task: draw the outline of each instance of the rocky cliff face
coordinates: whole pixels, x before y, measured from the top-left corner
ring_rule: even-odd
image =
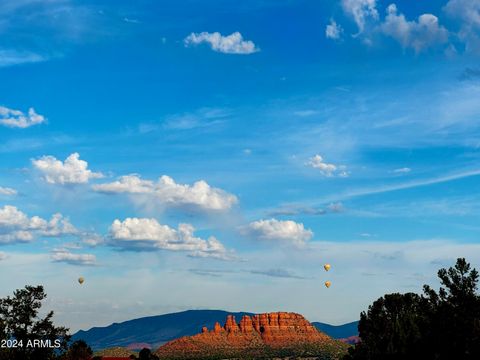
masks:
[[[223,327],[217,322],[211,331],[204,326],[199,334],[174,340],[160,347],[155,353],[161,358],[166,359],[230,358],[240,357],[244,358],[260,356],[264,357],[269,354],[275,356],[283,354],[302,355],[315,355],[314,352],[334,352],[343,353],[345,346],[319,331],[301,315],[294,313],[276,312],[243,317],[238,324],[234,316],[228,315]]]

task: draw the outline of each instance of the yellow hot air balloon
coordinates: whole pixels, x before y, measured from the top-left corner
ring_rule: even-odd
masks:
[[[324,265],[324,267],[325,271],[329,271],[331,267],[331,265],[327,263],[327,264]]]
[[[78,280],[79,284],[82,285],[84,283],[85,279],[83,277],[79,277]]]
[[[330,281],[326,281],[325,284],[325,285],[328,289],[331,285],[331,282]]]

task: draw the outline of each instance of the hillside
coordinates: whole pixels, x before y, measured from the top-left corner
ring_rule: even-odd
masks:
[[[188,336],[176,339],[161,346],[155,353],[161,359],[175,359],[179,360],[190,359],[267,359],[272,359],[280,357],[296,357],[322,359],[340,359],[346,352],[348,345],[332,338],[320,331],[301,315],[296,313],[275,312],[273,313],[265,313],[252,316],[244,315],[238,323],[233,315],[228,315],[223,326],[217,322],[211,330],[204,326],[201,332],[193,336]]]
[[[73,335],[73,339],[83,339],[95,350],[117,346],[128,347],[132,344],[137,343],[149,344],[153,350],[167,342],[185,336],[191,336],[197,334],[202,327],[213,328],[216,322],[223,323],[228,314],[234,315],[237,319],[241,319],[245,315],[253,315],[252,313],[242,312],[233,313],[219,310],[189,310],[182,312],[134,319],[120,323],[115,323],[105,327],[95,327],[85,331],[79,331]],[[347,324],[339,326],[334,326],[318,322],[312,324],[323,332],[334,338],[346,338],[353,335],[357,335],[356,326],[357,322]]]

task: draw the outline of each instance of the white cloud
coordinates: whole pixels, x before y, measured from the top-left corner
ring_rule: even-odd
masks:
[[[35,53],[29,52],[24,52],[13,50],[0,49],[0,67],[4,67],[17,65],[29,63],[33,63],[45,61],[46,59],[45,57]]]
[[[282,221],[272,218],[268,220],[261,220],[252,222],[246,226],[242,227],[240,230],[242,234],[253,237],[260,240],[273,241],[279,241],[299,247],[303,246],[313,237],[313,233],[310,229],[305,229],[303,224],[294,222],[290,220]]]
[[[65,249],[56,249],[52,252],[51,257],[52,261],[57,262],[62,262],[73,265],[96,265],[96,259],[95,255],[91,254],[76,254],[69,251]]]
[[[438,18],[431,14],[424,14],[419,16],[417,21],[408,21],[403,14],[399,14],[395,4],[390,4],[387,9],[387,15],[381,27],[382,32],[396,40],[405,48],[412,48],[418,53],[427,48],[448,42],[448,32],[443,26],[439,25]]]
[[[449,15],[460,19],[464,21],[465,25],[479,27],[480,29],[480,0],[449,0],[444,9]]]
[[[41,236],[52,237],[56,237],[68,234],[76,234],[77,230],[70,222],[67,218],[64,218],[62,214],[56,213],[52,217],[41,231]]]
[[[208,183],[202,180],[196,182],[192,185],[182,184],[178,184],[170,177],[165,175],[160,177],[157,182],[147,180],[143,180],[136,174],[119,177],[119,180],[110,183],[94,185],[92,188],[96,191],[109,194],[121,193],[136,194],[134,199],[140,202],[149,204],[154,203],[167,206],[180,207],[184,206],[197,208],[205,210],[228,210],[238,202],[236,196],[228,193],[223,190],[211,187]]]
[[[33,108],[29,109],[27,114],[26,114],[19,110],[16,110],[1,106],[0,107],[0,125],[13,128],[20,128],[24,129],[32,126],[44,123],[46,120],[44,116],[37,114]]]
[[[1,187],[0,185],[0,195],[4,195],[11,196],[17,195],[17,191],[15,189],[7,187]]]
[[[348,177],[349,173],[346,171],[346,167],[342,165],[338,166],[333,164],[326,163],[321,155],[318,154],[309,159],[306,165],[319,170],[321,174],[327,177],[339,176],[342,177]]]
[[[353,18],[358,27],[360,34],[364,31],[366,23],[369,18],[376,20],[378,19],[378,12],[376,8],[376,4],[377,0],[342,0],[342,7],[345,13]]]
[[[400,168],[393,170],[394,173],[401,174],[405,174],[411,172],[411,168],[405,167],[404,168]]]
[[[67,235],[72,235],[77,233],[77,229],[72,225],[68,219],[57,213],[48,221],[37,216],[29,217],[24,213],[13,206],[7,205],[0,209],[0,243],[32,242],[37,236],[50,237],[57,237]]]
[[[104,243],[105,241],[104,237],[98,234],[94,233],[85,233],[81,235],[82,241],[81,243],[89,247],[95,247]]]
[[[103,174],[94,172],[88,169],[88,164],[85,160],[80,160],[78,153],[73,153],[63,162],[52,156],[44,156],[39,159],[31,160],[34,167],[41,172],[45,181],[51,184],[59,184],[63,185],[70,184],[81,184],[88,183],[90,179],[104,178]]]
[[[207,128],[224,123],[231,114],[229,110],[221,108],[213,108],[205,107],[189,113],[177,114],[171,115],[166,118],[163,124],[163,127],[169,130],[188,130],[198,128]]]
[[[27,230],[36,230],[46,227],[46,221],[36,216],[30,218],[24,213],[19,210],[13,206],[7,205],[0,209],[0,228],[10,227],[13,228],[17,228]]]
[[[331,19],[329,24],[326,27],[325,34],[326,38],[337,40],[341,38],[342,35],[344,30],[343,29],[340,25],[335,22],[335,20]]]
[[[169,226],[160,224],[157,220],[145,218],[128,218],[123,221],[115,220],[112,224],[110,230],[110,235],[114,245],[129,250],[160,250],[183,251],[189,252],[191,256],[200,257],[209,257],[227,260],[232,259],[232,255],[226,250],[222,243],[214,237],[210,237],[206,240],[194,236],[194,227],[189,224],[179,224],[178,229],[169,228]]]
[[[215,51],[228,54],[251,54],[259,51],[258,47],[251,41],[244,40],[240,32],[235,32],[227,36],[223,36],[218,32],[211,33],[205,32],[200,33],[192,33],[184,39],[185,46],[198,45],[198,44],[207,43]]]
[[[461,21],[460,29],[457,35],[459,39],[465,43],[467,52],[480,53],[480,0],[450,0],[444,8],[445,12],[451,17]]]

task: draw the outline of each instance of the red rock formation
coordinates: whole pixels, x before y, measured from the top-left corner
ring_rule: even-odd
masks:
[[[206,358],[221,355],[225,358],[239,356],[239,354],[258,354],[265,350],[306,348],[310,349],[315,348],[319,349],[327,347],[339,349],[339,353],[343,352],[346,345],[339,343],[317,329],[301,315],[294,313],[279,312],[275,313],[258,314],[251,317],[245,314],[238,325],[233,315],[229,314],[223,327],[217,322],[211,332],[204,326],[201,333],[190,337],[185,337],[168,342],[159,348],[155,353],[161,358]]]

